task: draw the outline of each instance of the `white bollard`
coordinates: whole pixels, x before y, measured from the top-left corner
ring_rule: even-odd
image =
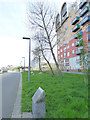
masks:
[[[39,87],[38,89],[32,98],[32,108],[33,118],[45,118],[45,91]]]

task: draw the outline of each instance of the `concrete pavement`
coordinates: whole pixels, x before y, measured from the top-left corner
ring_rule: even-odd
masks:
[[[76,72],[68,71],[61,71],[63,72],[70,73],[81,74],[85,74],[81,72]]]
[[[15,101],[16,97],[17,90],[19,83],[20,77],[20,73],[18,72],[9,72],[11,73],[6,73],[2,74],[2,118],[10,118],[11,116],[11,115]]]
[[[21,113],[21,101],[22,87],[22,74],[20,74],[20,80],[18,90],[16,99],[13,110],[11,118],[33,118],[32,112],[25,112]]]
[[[0,74],[0,120],[1,120],[2,116],[2,74]]]

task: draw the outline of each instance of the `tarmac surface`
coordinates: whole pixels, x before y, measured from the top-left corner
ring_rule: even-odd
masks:
[[[13,110],[13,108],[15,101],[17,93],[17,91],[20,79],[20,73],[18,72],[9,72],[11,73],[6,73],[2,74],[2,118],[10,118]]]

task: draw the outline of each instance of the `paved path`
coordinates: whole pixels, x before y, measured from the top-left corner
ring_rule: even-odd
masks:
[[[2,74],[2,117],[5,118],[10,118],[11,116],[12,111],[13,109],[13,105],[15,101],[16,97],[17,90],[19,83],[20,77],[20,73],[18,72],[9,72],[11,73],[6,73]]]
[[[20,74],[20,79],[19,86],[16,99],[14,106],[14,108],[12,114],[12,118],[33,118],[32,113],[30,112],[23,112],[21,115],[21,101],[22,87],[22,74]]]
[[[0,74],[0,120],[1,120],[2,116],[2,74]]]
[[[76,72],[68,71],[61,71],[63,72],[70,73],[81,74],[85,74],[81,72]]]

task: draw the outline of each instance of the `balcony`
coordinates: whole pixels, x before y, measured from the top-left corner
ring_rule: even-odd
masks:
[[[67,14],[62,18],[62,24],[65,22],[68,17]]]
[[[90,52],[90,43],[88,43],[88,52]]]
[[[81,29],[78,33],[82,35],[83,35],[83,33]],[[74,39],[77,39],[77,32],[74,36]]]
[[[87,2],[81,2],[79,5],[79,9],[82,9],[83,7]]]
[[[72,25],[74,25],[79,21],[80,17],[75,17],[73,21],[72,20]]]
[[[90,34],[87,34],[87,40],[90,41]]]
[[[75,47],[79,46],[79,41],[76,41],[75,43]]]
[[[89,23],[86,27],[86,33],[89,32],[90,32],[90,25]]]
[[[86,24],[90,19],[90,16],[86,16],[81,22],[80,25],[82,26]]]
[[[74,28],[72,28],[72,32],[76,32],[80,27],[81,26],[77,24],[77,25],[74,26]]]
[[[79,49],[77,49],[75,53],[76,55],[80,55],[81,54],[81,50]]]
[[[63,13],[63,18],[66,14],[67,12],[66,8]]]
[[[59,21],[56,25],[56,32],[58,30],[60,26],[60,22]]]
[[[75,34],[74,37],[74,39],[77,39],[77,34]]]
[[[89,11],[89,7],[85,7],[82,11],[81,10],[80,17],[82,17]]]
[[[78,55],[80,55],[82,53],[81,50],[82,48],[83,50],[83,46],[77,49],[76,50],[75,54]]]

